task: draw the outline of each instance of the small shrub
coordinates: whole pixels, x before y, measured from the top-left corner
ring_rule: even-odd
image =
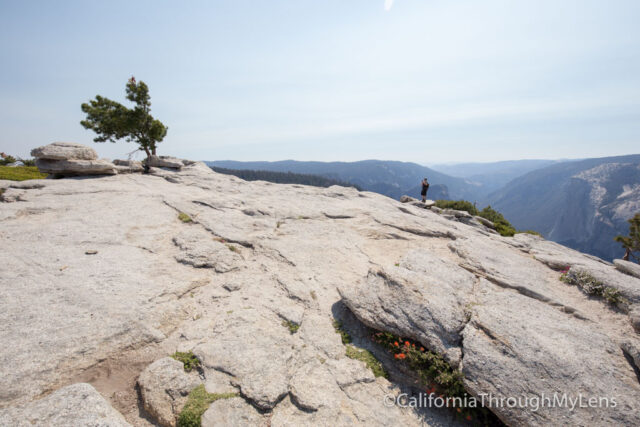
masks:
[[[587,294],[602,298],[608,303],[613,306],[618,306],[627,304],[628,302],[621,294],[619,290],[604,284],[585,271],[571,269],[567,269],[561,275],[560,280],[568,284],[577,286]]]
[[[317,295],[315,291],[313,290],[311,290],[310,293],[311,297],[313,300],[317,300]]]
[[[184,223],[189,223],[193,221],[191,217],[187,214],[183,212],[180,212],[178,216],[178,219]]]
[[[178,418],[177,425],[179,427],[200,427],[202,414],[208,409],[209,405],[217,400],[233,398],[238,396],[238,393],[208,393],[203,384],[201,384],[193,389],[190,393],[187,401]]]
[[[442,209],[451,209],[465,211],[473,215],[478,215],[478,212],[475,206],[471,203],[467,201],[463,200],[454,201],[448,200],[438,200],[435,202],[435,206]]]
[[[234,246],[230,244],[228,244],[226,245],[229,250],[233,252],[238,252],[238,249]]]
[[[35,159],[28,159],[18,158],[18,160],[22,162],[24,166],[31,167],[35,167]]]
[[[493,222],[497,232],[501,235],[507,237],[512,237],[516,232],[515,228],[507,221],[501,213],[495,210],[489,206],[488,206],[478,213],[478,216],[484,218]]]
[[[423,347],[420,343],[399,337],[387,332],[377,332],[372,337],[373,341],[377,343],[389,351],[399,363],[407,363],[410,369],[418,374],[422,386],[426,387],[428,393],[436,393],[445,397],[465,399],[470,397],[464,388],[463,381],[464,377],[461,371],[450,366],[442,356]],[[468,421],[473,421],[473,425],[504,425],[493,413],[483,406],[471,407],[455,408],[457,417],[464,418]]]
[[[0,166],[0,180],[4,180],[21,181],[35,179],[42,179],[47,177],[47,174],[40,173],[37,167],[33,166],[17,166],[13,167],[7,166]]]
[[[189,372],[200,367],[200,360],[191,352],[180,352],[176,351],[171,357],[174,359],[179,361],[183,363],[185,372]]]
[[[388,378],[388,374],[380,361],[376,359],[372,353],[365,349],[359,349],[354,346],[350,344],[346,346],[346,356],[352,359],[361,361],[365,363],[368,368],[372,371],[375,377],[381,377]]]
[[[344,330],[342,322],[336,319],[333,323],[334,328],[336,332],[340,334],[341,338],[343,344],[348,344],[352,342],[352,340],[349,334]]]
[[[6,153],[0,153],[0,165],[7,165],[16,162],[16,158],[13,157],[13,156],[5,154]]]
[[[299,330],[300,326],[300,325],[295,323],[295,322],[285,320],[285,321],[282,322],[282,325],[288,328],[291,334],[294,334]]]

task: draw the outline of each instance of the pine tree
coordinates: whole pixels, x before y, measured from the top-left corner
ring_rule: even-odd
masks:
[[[94,138],[94,142],[115,142],[120,139],[124,139],[128,142],[137,142],[140,150],[144,150],[147,156],[156,154],[157,145],[166,135],[168,128],[150,114],[150,108],[151,104],[148,87],[143,81],[137,82],[133,76],[126,84],[126,99],[137,104],[131,109],[121,104],[104,97],[97,95],[95,99],[81,105],[82,111],[87,114],[87,118],[81,122],[81,126],[96,132],[98,136]]]
[[[640,213],[636,213],[634,217],[628,220],[630,224],[629,231],[629,236],[625,236],[619,235],[614,238],[614,240],[620,242],[626,251],[623,259],[628,261],[631,256],[640,262],[640,254],[635,254],[640,251]]]

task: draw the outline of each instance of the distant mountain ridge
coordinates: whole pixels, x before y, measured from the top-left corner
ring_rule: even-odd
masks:
[[[500,211],[519,229],[533,229],[541,233],[547,238],[575,249],[609,260],[622,256],[620,244],[612,240],[615,235],[628,233],[628,219],[640,210],[640,155],[629,155],[559,163],[534,171],[515,179],[503,188],[488,196],[492,206]]]
[[[478,192],[478,197],[481,198],[501,188],[516,178],[534,170],[540,169],[563,161],[559,160],[524,159],[485,163],[468,163],[450,164],[432,165],[431,168],[451,176],[463,178],[476,185]]]
[[[368,160],[353,162],[313,162],[288,160],[272,162],[244,162],[225,160],[227,161],[206,161],[207,165],[231,169],[245,169],[318,175],[335,180],[347,182],[354,184],[365,190],[372,191],[397,199],[406,194],[419,197],[421,180],[426,176],[431,184],[428,195],[432,199],[466,199],[473,200],[477,193],[476,187],[469,183],[465,179],[453,177],[415,163],[395,161]]]

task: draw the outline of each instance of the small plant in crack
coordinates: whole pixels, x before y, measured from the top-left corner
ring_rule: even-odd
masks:
[[[230,244],[228,244],[226,245],[228,249],[232,252],[238,252],[238,251],[237,247],[234,246]]]
[[[177,421],[177,427],[200,427],[201,423],[201,418],[205,411],[207,410],[211,403],[221,399],[227,399],[239,396],[239,393],[208,393],[203,384],[201,384],[193,389],[189,394],[187,401],[180,414]]]
[[[180,212],[178,215],[178,219],[184,223],[189,223],[193,221],[191,217],[187,214],[183,212]]]
[[[578,286],[581,290],[587,294],[602,298],[609,304],[615,307],[623,307],[628,305],[629,301],[623,297],[619,290],[615,288],[606,285],[585,271],[568,268],[562,272],[560,279],[561,281],[570,285]]]
[[[340,335],[342,343],[346,346],[346,356],[352,359],[362,361],[373,373],[375,377],[381,377],[388,378],[388,374],[379,360],[370,352],[368,350],[355,347],[352,343],[352,339],[349,333],[346,331],[342,322],[334,318],[333,325],[336,332]]]
[[[463,402],[471,397],[466,391],[463,384],[464,376],[460,370],[454,368],[439,354],[424,348],[419,342],[397,336],[387,332],[377,332],[372,335],[372,340],[390,352],[399,363],[406,363],[411,370],[418,374],[421,384],[429,394],[435,393],[447,401],[453,401],[452,407],[457,417],[483,425],[503,425],[497,417],[486,408],[481,406],[475,407],[462,407],[454,402]]]
[[[284,320],[282,323],[282,325],[289,329],[289,330],[292,335],[298,332],[300,325],[294,322],[288,320]]]
[[[348,344],[352,342],[351,336],[349,334],[344,328],[342,322],[336,319],[334,319],[333,324],[333,326],[335,330],[341,337],[342,342],[344,345]]]
[[[191,351],[187,352],[180,352],[176,351],[175,353],[171,355],[172,358],[183,363],[185,372],[189,372],[200,367],[200,361]]]
[[[358,348],[351,344],[346,344],[346,356],[352,359],[361,361],[365,363],[368,368],[372,371],[375,377],[381,377],[388,378],[388,374],[384,368],[381,362],[369,351],[365,349]]]

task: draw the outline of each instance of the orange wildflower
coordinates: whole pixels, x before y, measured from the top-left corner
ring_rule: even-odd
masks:
[[[424,347],[420,347],[420,351],[424,352],[425,348],[424,350]]]
[[[406,355],[402,353],[396,355],[397,357],[397,358],[401,359],[405,359]]]
[[[471,415],[467,415],[466,418],[468,421],[471,421],[472,419]]]
[[[407,341],[406,340],[404,344],[406,344],[404,345],[408,347],[409,345],[410,347],[410,343]]]
[[[399,347],[399,345],[397,341],[393,343],[395,344],[394,345],[397,347]]]
[[[461,413],[462,412],[461,408],[458,407],[457,410],[458,413]]]

